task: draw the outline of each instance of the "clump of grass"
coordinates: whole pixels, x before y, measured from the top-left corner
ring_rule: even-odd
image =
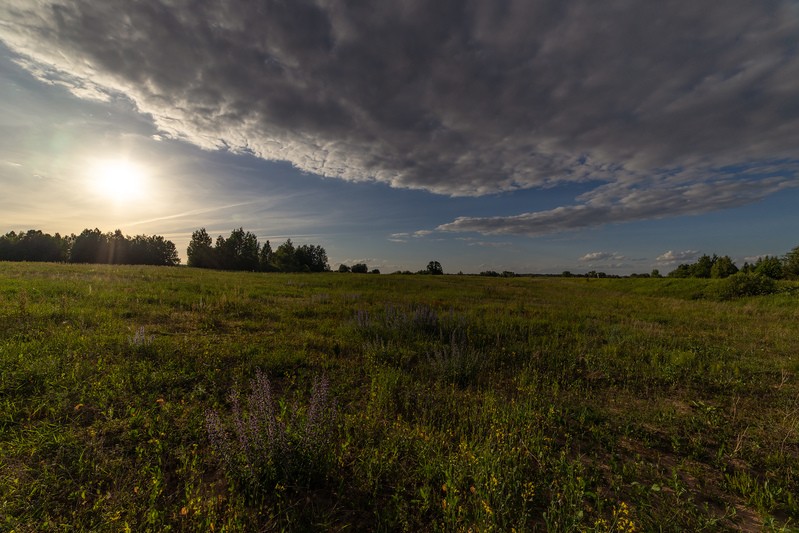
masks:
[[[428,358],[429,368],[434,376],[448,383],[454,384],[462,388],[472,384],[477,378],[484,364],[483,355],[471,345],[461,340],[453,332],[449,343],[434,347]]]
[[[387,304],[382,313],[370,313],[365,310],[358,310],[355,315],[355,327],[361,334],[408,341],[424,337],[447,335],[458,326],[452,311],[447,315],[442,315],[435,309],[425,304],[417,304],[409,306],[402,306]]]
[[[296,403],[291,407],[278,411],[270,380],[258,370],[242,405],[239,391],[234,389],[229,396],[230,412],[227,423],[217,410],[208,409],[205,416],[208,438],[230,480],[251,499],[258,500],[275,490],[307,489],[324,482],[334,461],[337,412],[335,403],[329,396],[330,387],[326,376],[314,381],[307,409],[301,410]]]

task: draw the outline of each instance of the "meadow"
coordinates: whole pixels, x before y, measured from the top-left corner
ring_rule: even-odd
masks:
[[[677,279],[492,278],[461,276],[237,273],[174,267],[0,263],[0,531],[123,531],[792,531],[799,527],[799,284],[783,281],[777,294],[724,300],[714,297],[717,280]]]

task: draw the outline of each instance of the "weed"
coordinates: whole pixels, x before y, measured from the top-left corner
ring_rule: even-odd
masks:
[[[269,494],[278,486],[305,489],[325,481],[334,451],[337,414],[335,404],[329,396],[329,381],[324,377],[314,381],[308,407],[304,412],[296,405],[278,412],[270,380],[261,371],[257,371],[244,405],[241,404],[239,392],[235,389],[230,395],[230,423],[226,424],[216,410],[206,411],[206,428],[210,442],[231,481],[253,499],[258,500]]]
[[[484,355],[474,348],[460,339],[453,333],[450,338],[450,343],[434,347],[428,357],[428,364],[431,374],[437,378],[460,387],[465,387],[474,383],[479,375],[484,363]]]

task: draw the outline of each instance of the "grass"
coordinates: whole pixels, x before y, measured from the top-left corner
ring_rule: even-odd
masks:
[[[773,295],[719,301],[713,280],[505,278],[453,276],[272,275],[174,268],[0,263],[0,531],[250,531],[254,530],[503,531],[796,530],[799,519],[799,296],[790,282]]]

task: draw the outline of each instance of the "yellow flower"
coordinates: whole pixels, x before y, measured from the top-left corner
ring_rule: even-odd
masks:
[[[534,497],[535,493],[535,487],[532,481],[527,481],[524,485],[523,493],[522,494],[523,498],[527,501],[532,501]]]
[[[488,515],[493,515],[493,511],[490,506],[486,500],[482,500],[482,502],[481,502],[485,511]]]

